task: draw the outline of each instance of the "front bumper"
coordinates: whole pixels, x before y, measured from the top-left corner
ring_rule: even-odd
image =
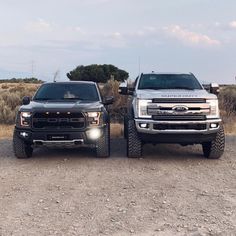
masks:
[[[151,134],[212,134],[217,133],[218,130],[221,122],[221,119],[215,119],[200,121],[157,121],[145,119],[135,119],[135,123],[138,133]],[[142,128],[142,124],[147,124],[147,126]],[[216,127],[212,127],[212,124],[216,124]]]
[[[176,143],[185,145],[192,144],[200,144],[205,142],[209,142],[215,139],[216,135],[221,123],[221,119],[215,119],[204,121],[158,121],[143,119],[135,119],[136,128],[139,135],[142,141],[148,143]],[[142,128],[140,124],[147,124],[147,128]],[[211,128],[211,124],[215,124],[218,126],[215,128]],[[174,127],[176,129],[167,129],[170,127]],[[158,126],[162,128],[160,131],[158,128]],[[196,129],[191,129],[191,127],[196,127]],[[186,129],[180,127],[189,127]],[[168,128],[163,130],[163,126],[164,127]]]
[[[26,142],[32,145],[37,145],[56,146],[61,145],[65,146],[72,145],[91,145],[96,144],[97,139],[98,139],[104,135],[103,131],[105,126],[101,126],[99,127],[94,127],[88,128],[82,131],[76,131],[72,130],[68,131],[58,130],[52,130],[54,131],[48,130],[39,131],[29,129],[15,128],[15,134]],[[99,134],[98,138],[94,138],[91,134],[95,129]]]

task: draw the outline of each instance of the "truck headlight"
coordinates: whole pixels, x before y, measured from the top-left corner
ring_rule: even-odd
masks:
[[[92,128],[91,130],[87,131],[87,136],[88,134],[89,139],[94,140],[96,140],[100,138],[102,134],[100,129],[96,128]]]
[[[207,116],[207,118],[219,118],[219,111],[218,100],[216,99],[212,100],[214,99],[210,100],[205,101],[210,105],[210,112]]]
[[[153,101],[151,100],[143,100],[139,99],[137,102],[138,108],[138,116],[141,118],[151,118],[151,115],[148,115],[147,109],[148,103],[150,103]]]
[[[20,112],[20,125],[24,127],[28,127],[30,126],[30,122],[32,114],[31,112]]]
[[[87,113],[88,117],[88,120],[90,125],[99,125],[100,121],[101,112],[89,112]]]

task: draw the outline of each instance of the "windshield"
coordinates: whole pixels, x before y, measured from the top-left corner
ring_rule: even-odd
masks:
[[[143,74],[140,79],[138,89],[184,89],[191,90],[198,89],[202,89],[201,85],[195,77],[194,75],[190,74]]]
[[[95,85],[93,84],[87,84],[77,83],[79,84],[74,83],[68,84],[69,83],[62,84],[64,83],[54,83],[52,84],[45,84],[41,86],[34,97],[34,100],[73,100],[78,100],[95,101],[99,101],[99,98],[97,89]]]

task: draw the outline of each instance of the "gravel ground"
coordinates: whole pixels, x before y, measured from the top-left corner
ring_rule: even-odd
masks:
[[[236,137],[227,138],[226,152],[221,160],[208,160],[203,158],[200,146],[186,147],[175,145],[145,145],[144,150],[144,157],[140,159],[129,159],[125,157],[125,141],[121,139],[112,139],[112,156],[108,159],[98,159],[94,157],[94,152],[88,149],[36,149],[33,158],[26,160],[17,160],[12,153],[11,140],[0,140],[0,235],[108,235],[172,235],[189,235],[193,236],[208,235],[236,235]]]

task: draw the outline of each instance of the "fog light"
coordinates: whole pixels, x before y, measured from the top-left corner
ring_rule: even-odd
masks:
[[[149,127],[148,124],[144,123],[140,123],[142,124],[139,124],[141,128],[148,128]]]
[[[20,135],[25,138],[29,136],[29,134],[25,132],[20,132]]]
[[[213,128],[217,128],[218,126],[218,124],[213,124],[215,123],[209,125],[211,126],[209,127]]]
[[[93,129],[89,131],[88,134],[90,139],[95,140],[99,138],[100,138],[101,134],[101,131],[98,129]]]

